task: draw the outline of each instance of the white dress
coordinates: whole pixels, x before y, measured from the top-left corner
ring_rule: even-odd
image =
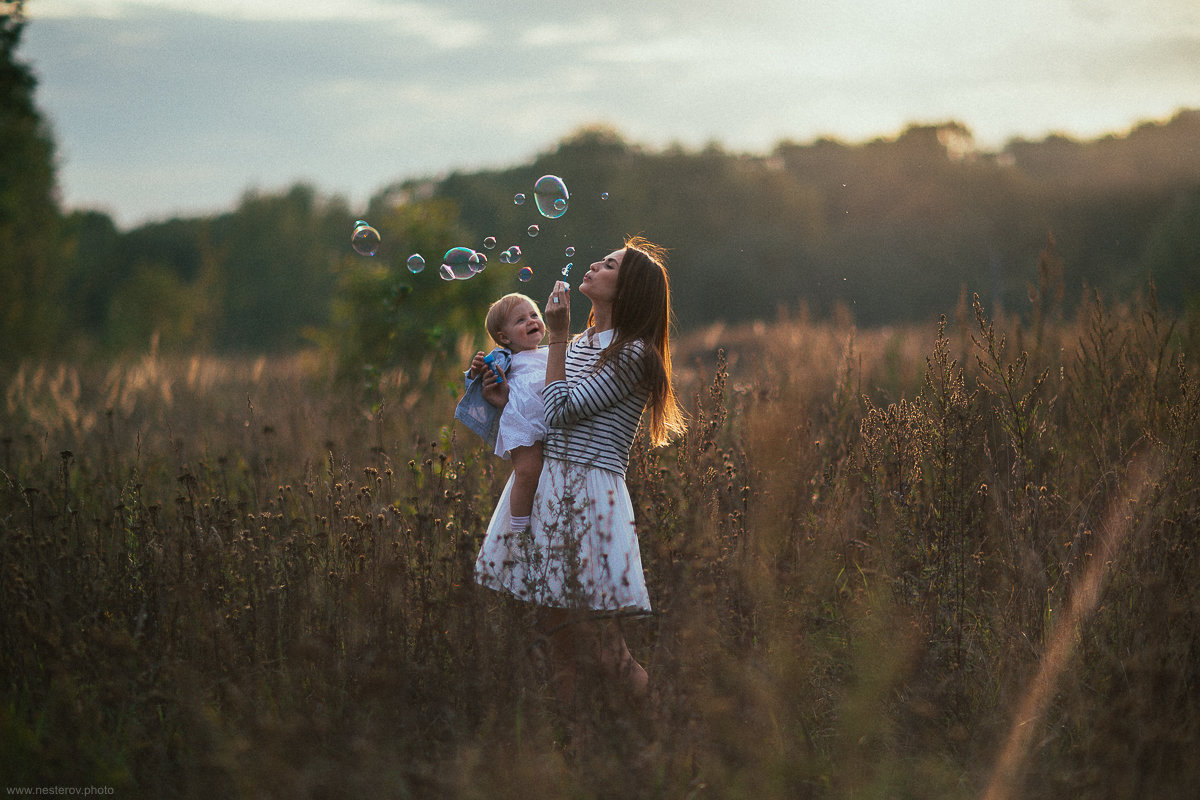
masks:
[[[651,609],[640,554],[632,502],[622,472],[552,457],[545,457],[528,529],[521,533],[511,532],[509,502],[514,480],[510,475],[489,525],[474,569],[477,583],[543,606],[600,610]],[[590,347],[583,336],[568,349],[567,380],[582,396],[615,398],[624,396],[636,381],[621,380],[619,364],[607,372],[591,376],[588,367],[613,337],[609,331]],[[636,429],[637,416],[627,416],[621,421],[609,421],[609,431],[615,424]],[[605,403],[593,418],[612,417],[615,407]],[[577,425],[550,431],[551,436],[571,436]],[[607,435],[604,440],[611,443],[621,438]]]
[[[495,450],[495,454],[509,460],[513,449],[543,441],[547,432],[542,394],[547,366],[548,348],[542,347],[513,354],[511,363],[506,375],[509,386],[509,398],[500,416]]]

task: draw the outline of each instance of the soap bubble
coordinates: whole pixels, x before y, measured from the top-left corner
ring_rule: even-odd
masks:
[[[439,274],[442,279],[448,281],[452,281],[456,279],[453,271],[448,265],[443,263],[439,269]]]
[[[540,230],[539,226],[535,224],[536,225],[530,225],[527,232],[530,237],[535,237],[539,234]]]
[[[601,201],[602,200],[606,200],[610,197],[608,192],[602,192],[600,196]]]
[[[574,256],[576,252],[574,246],[569,246],[564,250],[564,255],[569,258]]]
[[[470,260],[476,252],[466,247],[454,247],[447,251],[443,258],[442,270],[449,270],[452,279],[465,280],[470,278],[476,273]]]
[[[507,264],[512,263],[511,256],[511,252],[506,249],[500,254],[499,259],[502,263]]]
[[[410,272],[414,274],[418,274],[424,270],[425,266],[425,259],[419,254],[412,254],[407,260],[407,267]]]
[[[518,274],[518,279],[522,282],[527,282],[531,280],[533,276],[533,269],[527,266],[526,267],[522,267]]]
[[[523,193],[517,193],[514,197],[514,205],[524,205],[526,198]]]
[[[363,224],[355,228],[352,234],[351,240],[352,246],[359,254],[366,256],[374,256],[377,251],[380,244],[380,236],[377,230],[369,225]]]
[[[569,195],[567,188],[561,178],[553,175],[544,175],[536,181],[534,188],[534,197],[539,213],[548,218],[554,219],[562,216],[567,210]]]
[[[489,236],[484,239],[484,244],[485,248],[489,249],[493,249],[496,245],[496,241],[495,237]]]
[[[509,259],[509,263],[516,263],[522,258],[522,252],[519,246],[513,245],[508,249]]]
[[[472,254],[468,260],[468,264],[475,274],[477,274],[485,270],[487,263],[487,255],[477,251]]]

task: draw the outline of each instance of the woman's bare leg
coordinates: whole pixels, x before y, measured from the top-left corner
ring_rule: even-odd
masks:
[[[618,621],[614,620],[600,621],[601,629],[600,645],[601,649],[601,662],[613,674],[617,681],[626,686],[634,697],[643,697],[648,693],[649,683],[648,673],[637,661],[629,650]]]
[[[574,699],[580,658],[592,657],[616,684],[625,689],[635,698],[644,698],[649,692],[649,675],[630,652],[618,622],[613,620],[590,620],[575,618],[566,609],[544,608],[540,614],[539,628],[549,641],[551,676],[556,695],[561,702],[569,705]]]
[[[575,626],[567,610],[547,607],[541,610],[539,625],[540,632],[549,640],[551,679],[556,695],[560,702],[569,705],[574,699],[577,669],[578,649],[576,645]]]

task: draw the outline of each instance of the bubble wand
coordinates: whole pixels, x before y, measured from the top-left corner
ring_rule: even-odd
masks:
[[[565,279],[568,277],[573,265],[573,262],[568,262],[560,272],[564,279],[562,282],[565,288],[569,289],[569,284]],[[572,246],[568,246],[565,251],[565,256],[569,258],[573,257],[575,253],[575,248]]]

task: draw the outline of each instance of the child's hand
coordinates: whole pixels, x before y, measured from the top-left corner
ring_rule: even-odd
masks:
[[[502,382],[498,381],[495,373],[490,368],[483,371],[482,395],[486,402],[497,408],[503,408],[507,403],[509,395],[509,384],[506,379]],[[505,370],[500,370],[501,375],[505,374]]]
[[[476,378],[484,368],[484,362],[483,360],[485,355],[481,350],[473,356],[469,369],[469,374],[472,379]]]

